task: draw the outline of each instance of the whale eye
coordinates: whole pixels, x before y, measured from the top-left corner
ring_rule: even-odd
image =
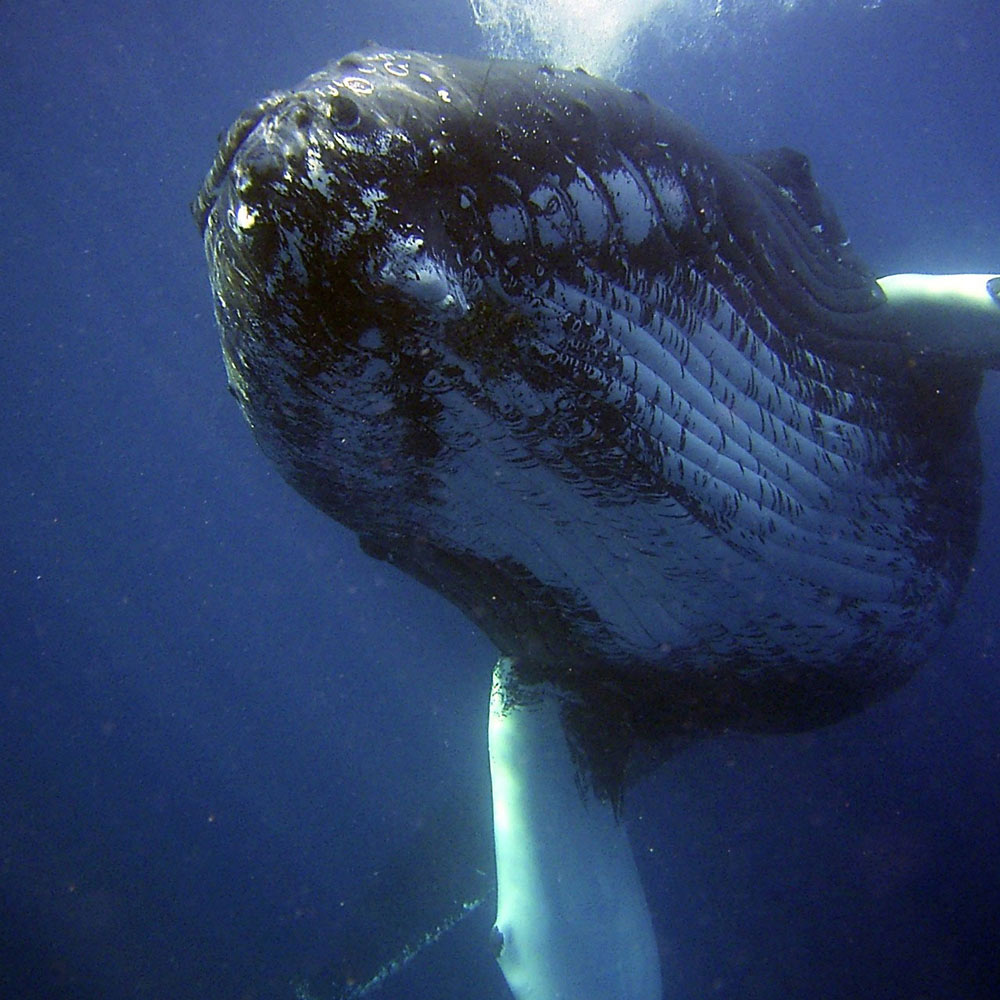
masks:
[[[497,926],[494,924],[490,931],[489,940],[489,945],[492,953],[495,959],[499,959],[504,947],[505,940],[503,934]]]
[[[335,127],[342,130],[350,130],[358,125],[361,118],[360,109],[355,101],[343,94],[330,98],[329,107],[329,113],[331,124]]]

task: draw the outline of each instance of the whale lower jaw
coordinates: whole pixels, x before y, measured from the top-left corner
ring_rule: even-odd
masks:
[[[660,964],[651,919],[626,832],[611,802],[601,800],[580,774],[562,722],[562,698],[550,685],[538,685],[528,697],[511,698],[512,662],[502,657],[495,668],[490,706],[489,751],[493,796],[498,898],[495,937],[500,967],[516,1000],[661,1000]]]

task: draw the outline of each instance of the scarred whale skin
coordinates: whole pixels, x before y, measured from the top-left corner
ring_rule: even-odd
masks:
[[[980,373],[909,356],[886,314],[884,297],[816,188],[804,157],[784,149],[750,159],[726,157],[649,99],[584,74],[521,63],[483,62],[373,49],[350,55],[249,110],[230,130],[194,207],[203,231],[230,384],[262,448],[297,490],[360,536],[364,548],[436,588],[482,626],[528,681],[549,680],[642,740],[724,728],[785,729],[832,721],[898,684],[924,659],[950,615],[972,558],[979,511],[979,457],[973,417]]]

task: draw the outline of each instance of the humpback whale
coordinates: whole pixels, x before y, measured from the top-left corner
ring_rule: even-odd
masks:
[[[262,449],[299,493],[357,534],[363,549],[439,591],[482,628],[501,652],[492,680],[488,732],[498,893],[494,948],[517,1000],[657,1000],[662,995],[659,951],[620,813],[627,785],[688,741],[730,730],[781,732],[833,723],[900,685],[922,663],[947,624],[970,568],[979,516],[980,457],[973,412],[984,370],[1000,363],[1000,278],[988,275],[873,275],[858,257],[800,153],[784,148],[749,157],[726,156],[650,99],[585,74],[520,62],[481,62],[369,47],[250,107],[227,132],[196,201],[230,388]]]

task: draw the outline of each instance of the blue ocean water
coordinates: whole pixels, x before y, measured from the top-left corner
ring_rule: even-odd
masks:
[[[485,726],[492,648],[454,609],[391,569],[362,557],[352,536],[308,507],[268,468],[226,390],[200,243],[187,208],[215,152],[217,135],[244,106],[365,41],[470,54],[485,52],[466,0],[188,4],[184,2],[0,4],[0,192],[4,318],[0,355],[0,985],[2,997],[275,1000],[292,996],[290,980],[333,961],[359,885],[435,821],[447,803],[468,802],[475,816],[488,800]],[[993,998],[1000,982],[1000,683],[997,678],[1000,571],[1000,380],[988,376],[979,412],[986,463],[985,502],[977,569],[943,647],[910,686],[856,718],[816,734],[710,742],[678,756],[634,791],[627,811],[652,907],[671,999]],[[859,249],[877,271],[1000,269],[1000,6],[993,0],[742,3],[733,14],[641,37],[624,76],[734,152],[785,144],[803,149]],[[489,914],[482,911],[384,987],[385,998],[502,998],[509,995],[486,944]]]

